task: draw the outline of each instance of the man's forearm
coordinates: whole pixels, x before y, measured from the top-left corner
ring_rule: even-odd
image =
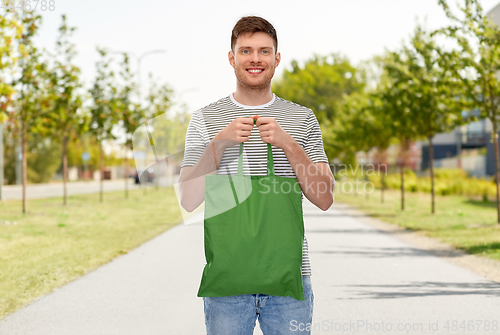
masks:
[[[212,141],[215,148],[215,155],[217,158],[217,166],[221,160],[227,145],[221,141],[213,139],[208,144],[199,160],[194,166],[183,168],[179,179],[179,189],[180,201],[183,208],[190,212],[197,208],[204,200],[205,184],[205,175],[212,175],[216,173],[216,164],[212,145]]]
[[[285,154],[293,169],[304,194],[311,202],[321,209],[324,210],[328,209],[333,203],[334,178],[330,170],[324,171],[311,161],[302,147],[294,140],[285,146],[284,150]]]

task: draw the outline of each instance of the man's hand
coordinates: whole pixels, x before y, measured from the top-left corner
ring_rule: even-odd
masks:
[[[225,147],[227,147],[248,141],[250,135],[253,128],[254,124],[253,118],[236,118],[231,122],[224,128],[214,137],[214,141],[221,143]]]
[[[274,118],[266,117],[261,117],[257,115],[252,118],[257,118],[256,124],[260,132],[260,136],[265,143],[269,143],[274,146],[281,149],[285,150],[286,147],[294,143],[295,141],[292,136],[282,129],[278,122]]]

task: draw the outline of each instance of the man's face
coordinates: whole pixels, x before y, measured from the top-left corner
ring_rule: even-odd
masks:
[[[246,88],[253,90],[264,90],[269,88],[274,72],[280,61],[280,54],[275,52],[273,40],[269,35],[263,32],[257,32],[255,33],[246,33],[242,34],[237,38],[234,50],[229,52],[229,61],[231,65],[235,70],[235,74],[239,84],[243,85]]]

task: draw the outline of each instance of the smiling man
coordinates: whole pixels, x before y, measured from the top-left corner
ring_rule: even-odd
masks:
[[[267,176],[267,145],[272,145],[275,175],[296,179],[305,197],[322,210],[327,210],[333,203],[334,181],[323,146],[319,124],[312,110],[276,96],[271,92],[271,83],[276,67],[280,64],[281,56],[277,50],[278,42],[275,28],[265,19],[254,16],[240,18],[233,29],[228,59],[235,72],[236,80],[236,92],[193,113],[187,130],[184,156],[179,183],[180,203],[188,211],[193,211],[204,201],[205,191],[204,176],[214,174],[236,174],[238,165],[239,143],[245,143],[246,164],[242,167],[245,175]],[[259,293],[228,296],[203,296],[207,334],[252,335],[257,318],[264,334],[311,334],[308,327],[297,328],[297,324],[310,325],[312,321],[313,303],[314,298],[310,279],[311,269],[309,261],[307,240],[304,235],[302,247],[302,263],[301,270],[304,301],[287,296],[268,295]]]

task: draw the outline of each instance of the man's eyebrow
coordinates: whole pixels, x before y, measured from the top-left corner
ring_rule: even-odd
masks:
[[[238,50],[245,49],[252,49],[252,47],[250,46],[242,46],[238,48]],[[267,47],[261,47],[258,49],[271,49],[274,47],[269,46],[265,46]]]

